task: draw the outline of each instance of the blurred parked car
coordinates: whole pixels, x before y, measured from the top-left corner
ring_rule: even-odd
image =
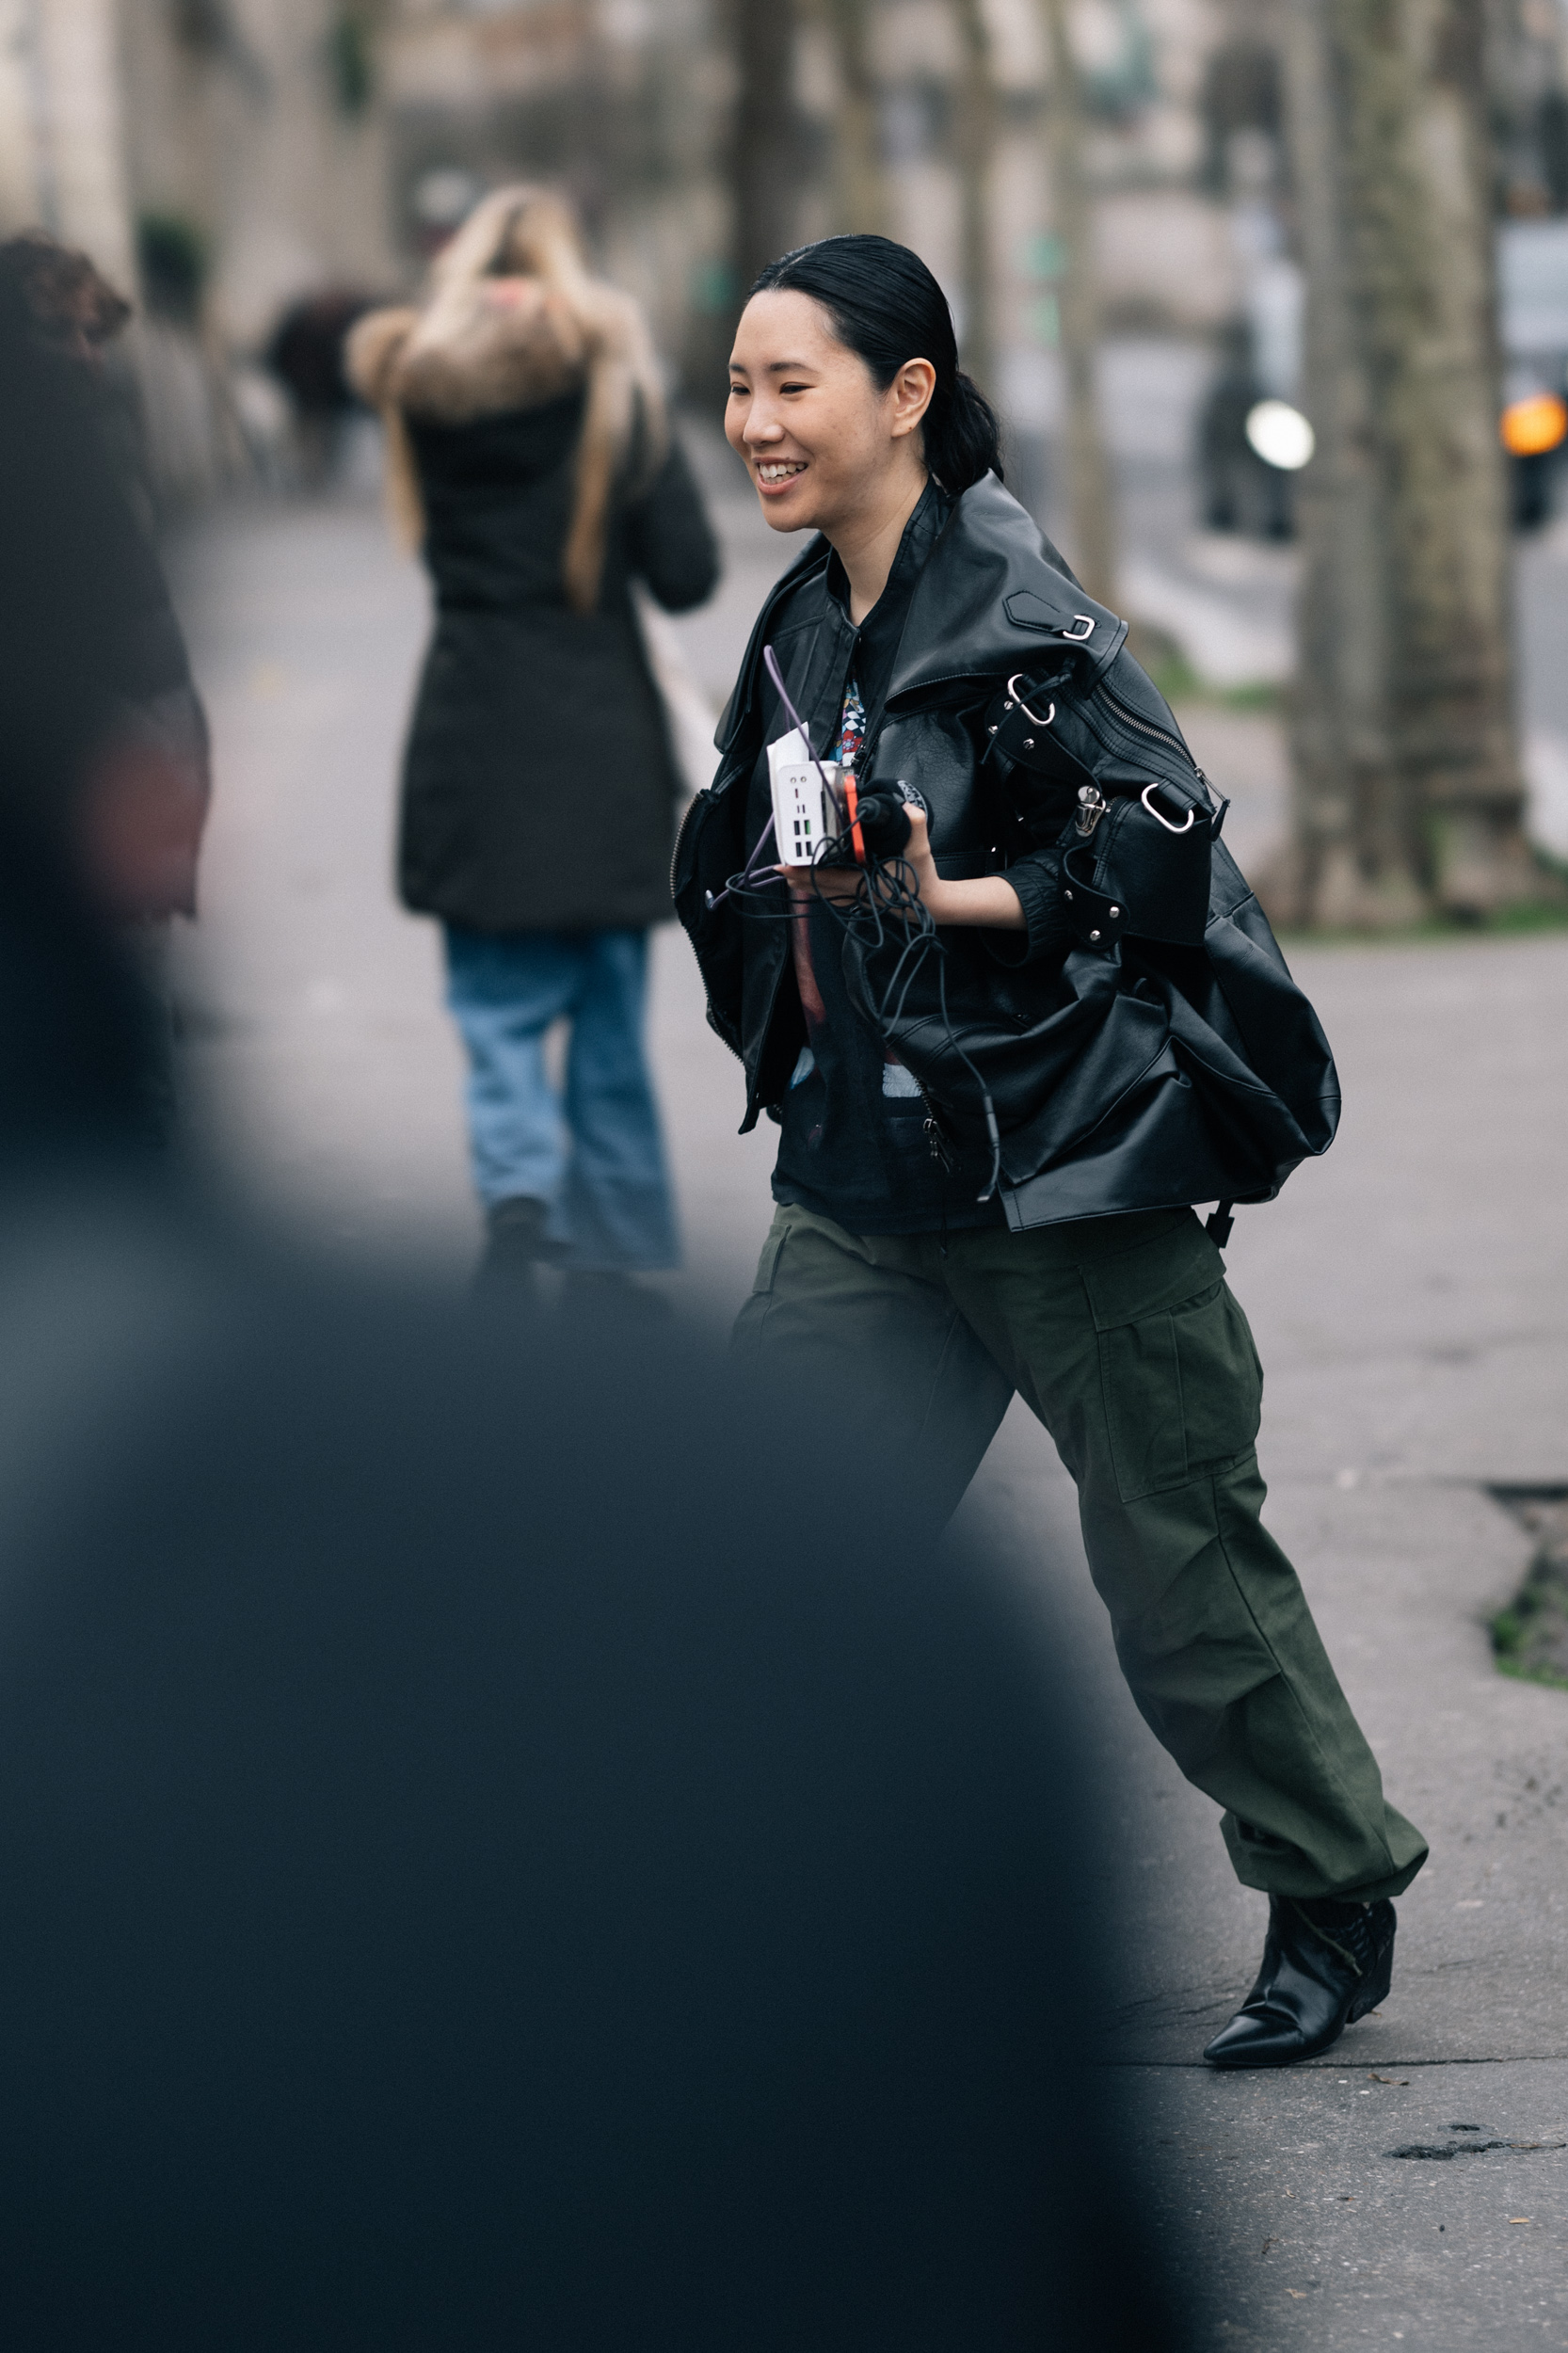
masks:
[[[1258,449],[1248,426],[1256,411],[1272,405],[1256,361],[1252,323],[1241,318],[1224,330],[1219,369],[1200,413],[1198,432],[1204,524],[1208,529],[1278,540],[1289,539],[1294,532],[1292,471],[1271,462]]]
[[[1245,312],[1224,330],[1214,379],[1199,415],[1197,459],[1205,527],[1272,539],[1289,538],[1294,531],[1293,478],[1313,453],[1311,424],[1301,409],[1303,280],[1296,264],[1273,257],[1254,274]],[[1568,217],[1511,220],[1499,226],[1496,247],[1499,324],[1505,375],[1498,433],[1509,456],[1512,520],[1520,530],[1541,526],[1554,511],[1558,476],[1568,443]]]
[[[1534,528],[1548,520],[1556,502],[1557,479],[1568,436],[1568,218],[1508,220],[1499,229],[1497,249],[1499,321],[1505,370],[1500,435],[1510,455],[1513,520],[1519,528]]]
[[[1197,456],[1205,527],[1281,541],[1294,535],[1294,475],[1313,454],[1313,432],[1299,408],[1304,290],[1301,269],[1283,256],[1272,255],[1256,263],[1250,275],[1246,310],[1223,331],[1217,373],[1199,414]]]

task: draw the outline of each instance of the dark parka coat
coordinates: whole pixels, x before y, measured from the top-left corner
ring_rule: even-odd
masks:
[[[1338,1085],[1323,1032],[1291,981],[1259,905],[1217,835],[1223,818],[1163,699],[1126,648],[1127,624],[1087,597],[1050,544],[993,474],[954,501],[925,559],[904,623],[885,707],[860,761],[861,791],[904,778],[925,798],[937,872],[952,880],[1004,871],[1024,907],[1024,931],[944,930],[945,1017],[933,958],[890,993],[903,931],[879,949],[848,928],[842,955],[850,1000],[918,1080],[936,1125],[975,1144],[984,1134],[977,1074],[990,1094],[1000,1129],[1001,1201],[1015,1228],[1164,1205],[1270,1198],[1299,1161],[1328,1147],[1338,1117]],[[805,1034],[784,922],[750,916],[736,894],[712,905],[757,849],[771,812],[765,746],[789,726],[760,658],[772,643],[792,699],[820,747],[833,741],[856,634],[826,585],[829,547],[818,537],[782,578],[763,609],[718,735],[720,773],[687,813],[675,857],[676,900],[707,983],[710,1021],[746,1066],[746,1128],[782,1100]],[[1108,805],[1091,835],[1080,835],[1074,816],[1085,788]]]
[[[400,893],[408,907],[480,932],[639,928],[670,918],[669,862],[680,784],[662,698],[650,674],[632,600],[632,581],[641,578],[665,610],[686,610],[710,595],[718,572],[716,549],[689,465],[676,445],[644,497],[611,507],[599,605],[589,615],[570,610],[563,583],[562,554],[569,524],[584,395],[579,391],[545,405],[449,424],[411,417],[408,423],[426,519],[424,556],[436,588],[436,630],[423,671],[405,758],[399,862]]]

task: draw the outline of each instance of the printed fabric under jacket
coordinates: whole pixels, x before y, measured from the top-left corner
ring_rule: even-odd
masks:
[[[1294,1166],[1328,1148],[1338,1120],[1338,1081],[1322,1028],[1291,979],[1257,902],[1218,836],[1224,810],[1193,763],[1168,706],[1126,648],[1127,624],[1089,599],[1020,504],[989,474],[956,500],[915,588],[881,722],[860,764],[861,792],[902,777],[925,798],[937,872],[952,880],[1004,871],[1024,907],[1023,932],[944,927],[947,1021],[938,1003],[936,960],[929,957],[902,1002],[887,996],[897,943],[877,950],[846,930],[843,970],[852,1003],[917,1080],[940,1128],[967,1146],[983,1131],[983,1107],[959,1043],[990,1091],[1000,1130],[1002,1206],[1015,1228],[1153,1207],[1272,1198]],[[771,815],[765,745],[788,727],[760,656],[771,642],[793,700],[820,746],[834,741],[855,633],[824,585],[830,550],[818,536],[781,579],[762,610],[718,733],[719,774],[690,808],[677,845],[673,888],[707,985],[710,1023],[744,1063],[747,1089],[744,1132],[782,1101],[806,1036],[784,922],[710,903],[749,861]],[[1106,809],[1086,836],[1074,820],[1086,789]]]

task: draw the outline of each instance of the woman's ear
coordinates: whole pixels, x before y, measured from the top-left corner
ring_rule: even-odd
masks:
[[[903,438],[917,429],[929,408],[936,387],[936,370],[932,363],[922,358],[908,361],[900,369],[888,390],[891,416],[890,430],[893,438]]]

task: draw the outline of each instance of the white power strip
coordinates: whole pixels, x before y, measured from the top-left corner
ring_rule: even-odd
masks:
[[[805,866],[816,862],[828,843],[837,840],[842,828],[835,793],[840,780],[837,762],[824,761],[820,766],[810,758],[801,732],[795,728],[767,746],[776,849],[780,864]],[[824,773],[830,788],[824,791]]]

